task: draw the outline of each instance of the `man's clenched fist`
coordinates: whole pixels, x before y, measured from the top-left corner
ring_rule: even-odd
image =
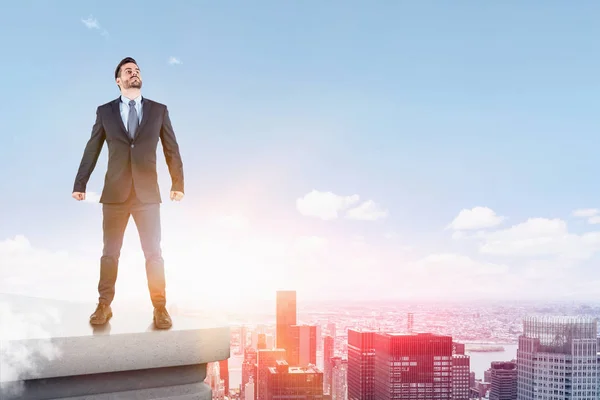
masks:
[[[72,195],[73,198],[79,201],[85,200],[85,193],[79,192],[73,192]]]
[[[179,191],[171,191],[170,195],[170,199],[175,201],[179,201],[184,197],[184,193],[183,193]]]

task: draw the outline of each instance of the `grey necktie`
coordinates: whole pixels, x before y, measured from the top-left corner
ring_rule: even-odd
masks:
[[[129,134],[132,139],[135,137],[135,134],[139,124],[139,121],[136,108],[135,107],[135,101],[130,99],[129,103],[129,107],[128,126],[128,130]]]

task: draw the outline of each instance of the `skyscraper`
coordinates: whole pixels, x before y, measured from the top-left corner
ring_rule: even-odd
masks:
[[[517,364],[513,362],[491,362],[490,379],[491,385],[489,397],[490,400],[517,400]]]
[[[597,323],[595,319],[579,317],[528,317],[523,322],[523,333],[519,338],[517,354],[517,399],[522,400],[542,399],[547,400],[589,400],[598,398],[598,386]]]
[[[290,339],[290,331],[292,326],[297,324],[296,295],[296,291],[277,291],[276,296],[276,339],[275,348],[286,350],[286,359],[288,359],[291,346]]]
[[[348,329],[348,368],[347,373],[348,395],[348,400],[375,400],[374,393],[374,377],[375,359],[374,336],[376,332],[372,331],[365,331],[352,329]]]
[[[347,391],[347,360],[343,359],[340,357],[332,357],[331,361],[332,371],[331,396],[331,400],[348,400]]]
[[[323,373],[313,366],[305,368],[289,366],[285,360],[276,361],[274,367],[268,368],[267,375],[266,395],[265,400],[287,400],[291,399],[304,400],[323,400]]]
[[[223,388],[225,396],[229,396],[229,387],[230,383],[229,378],[229,364],[228,360],[230,359],[226,359],[224,360],[220,360],[219,363],[220,378],[223,380]]]
[[[469,383],[470,375],[470,356],[463,354],[453,354],[452,359],[452,400],[469,400],[470,388]]]
[[[306,325],[291,325],[289,332],[289,349],[287,349],[287,361],[290,366],[307,367],[309,364],[316,365],[316,351],[317,347],[316,336],[316,326]]]
[[[244,360],[242,364],[242,375],[241,388],[242,394],[241,398],[245,396],[246,385],[252,378],[252,389],[254,394],[255,387],[257,380],[257,352],[254,348],[250,347],[246,347],[244,351]],[[253,398],[255,397],[253,393]]]
[[[450,400],[452,396],[452,372],[453,368],[452,337],[427,333],[412,334],[376,333],[374,337],[375,361],[375,368],[374,397],[378,400],[383,400],[401,398],[412,398],[422,400]]]
[[[331,360],[334,355],[334,343],[333,339],[330,335],[326,335],[324,338],[323,364],[324,376],[323,374],[324,386],[324,394],[331,394],[332,374],[332,364]]]
[[[266,350],[259,350],[257,360],[257,379],[255,382],[255,391],[257,400],[267,400],[268,398],[267,386],[269,374],[269,367],[276,367],[278,361],[285,361],[285,351],[282,349],[276,349],[270,350],[264,349]]]

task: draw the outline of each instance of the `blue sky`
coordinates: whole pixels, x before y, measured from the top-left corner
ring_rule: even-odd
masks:
[[[274,282],[256,284],[268,298],[276,287],[295,285],[308,296],[327,296],[315,281],[334,281],[330,296],[394,297],[402,293],[456,296],[457,291],[429,284],[427,273],[400,287],[389,282],[402,281],[433,259],[445,278],[458,277],[457,264],[483,296],[490,293],[490,281],[519,297],[530,282],[540,287],[537,298],[557,296],[557,278],[540,280],[544,274],[562,278],[562,295],[594,298],[591,282],[600,282],[600,273],[593,268],[600,245],[594,221],[571,214],[577,209],[598,207],[597,95],[600,89],[597,15],[600,11],[598,2],[496,2],[326,2],[178,3],[167,8],[163,2],[60,2],[60,6],[28,0],[13,4],[0,25],[6,62],[0,66],[7,89],[0,108],[5,131],[0,152],[2,206],[0,210],[0,243],[11,249],[18,234],[27,241],[24,252],[67,253],[89,273],[93,298],[101,241],[101,209],[95,204],[76,203],[70,196],[73,180],[98,106],[119,96],[112,74],[119,59],[130,55],[139,61],[144,81],[143,95],[168,105],[180,144],[186,177],[186,198],[178,205],[168,201],[169,178],[164,165],[159,169],[163,200],[164,233],[168,255],[183,251],[181,242],[220,238],[232,250],[276,247],[279,258],[254,253],[256,265],[273,262],[271,269],[248,272],[242,261],[229,260],[219,268],[235,278],[243,269],[245,280],[272,277]],[[496,220],[480,208],[467,234],[453,235],[447,227],[462,211],[485,206],[504,219]],[[132,221],[124,251],[132,253],[132,283],[144,278],[137,235]],[[18,270],[27,276],[35,271],[18,266],[25,256],[6,258],[2,266],[4,279]],[[106,165],[106,146],[88,188],[100,193]],[[225,230],[215,236],[215,221],[243,221],[243,234]],[[343,218],[343,212],[368,200],[375,202],[358,220]],[[296,201],[315,190],[308,215],[299,211]],[[344,208],[322,193],[360,198]],[[298,240],[312,249],[301,256],[288,251]],[[541,218],[522,226],[517,240],[508,229],[531,218]],[[323,209],[339,209],[339,219],[323,219]],[[500,277],[488,278],[489,265],[500,266]],[[358,259],[364,263],[349,269],[348,261]],[[185,255],[188,263],[202,254]],[[378,275],[366,284],[364,274]]]

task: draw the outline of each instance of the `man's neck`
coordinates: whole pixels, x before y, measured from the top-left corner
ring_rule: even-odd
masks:
[[[131,100],[136,98],[140,96],[141,92],[141,90],[139,89],[129,89],[125,90],[122,90],[121,93],[123,96]]]

